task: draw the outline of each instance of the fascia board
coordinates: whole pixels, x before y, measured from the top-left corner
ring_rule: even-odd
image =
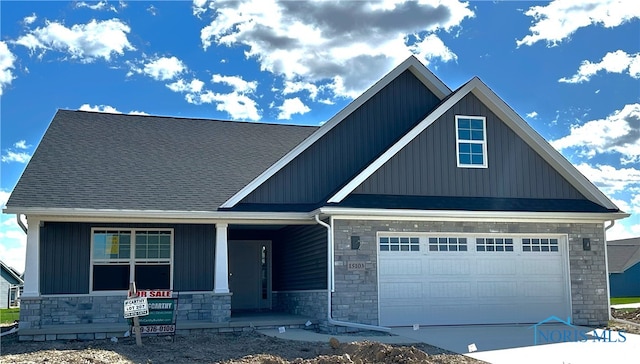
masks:
[[[332,207],[321,207],[315,213],[340,219],[385,220],[391,219],[404,220],[448,221],[507,222],[584,222],[601,223],[607,221],[622,219],[630,215],[625,213],[586,213],[564,212],[524,212],[502,211],[471,211],[449,210],[419,210],[397,209],[367,209]]]
[[[286,221],[290,222],[301,221],[306,221],[310,219],[309,214],[304,212],[244,212],[222,211],[179,211],[157,210],[129,210],[107,209],[90,209],[56,208],[11,207],[4,210],[4,213],[11,214],[24,214],[28,216],[45,216],[51,219],[63,219],[70,220],[99,218],[112,219],[118,219],[123,221],[134,219],[173,222],[197,221],[204,223],[211,223],[211,220],[232,221],[235,223],[253,221],[251,222],[262,221],[272,222],[277,221]]]
[[[470,92],[480,99],[483,103],[512,129],[518,135],[540,155],[559,173],[580,192],[588,198],[609,209],[617,209],[619,208],[583,175],[565,158],[545,140],[486,85],[479,78],[475,77],[458,90],[448,99],[431,113],[420,123],[347,184],[328,200],[329,203],[339,203],[383,165],[436,120]]]
[[[413,56],[411,56],[402,63],[391,71],[361,95],[340,111],[315,132],[294,148],[289,152],[221,205],[220,208],[230,208],[234,206],[304,151],[316,142],[352,113],[400,75],[403,72],[408,69],[437,96],[442,99],[451,93],[450,89]]]
[[[24,280],[9,266],[2,261],[0,261],[0,263],[2,267],[2,269],[6,270],[11,276],[19,282],[25,283],[24,282]]]

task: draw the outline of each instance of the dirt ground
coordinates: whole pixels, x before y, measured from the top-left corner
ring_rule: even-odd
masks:
[[[624,330],[629,333],[636,334],[640,335],[640,308],[634,310],[630,309],[612,309],[612,317],[634,323],[637,325],[632,325],[623,323],[616,321],[610,321],[609,326],[610,329],[619,330]]]
[[[483,363],[473,359],[424,344],[413,346],[394,346],[368,341],[349,343],[339,343],[340,336],[326,343],[319,343],[292,341],[269,337],[255,332],[212,334],[189,337],[143,337],[143,347],[136,346],[134,337],[121,339],[116,343],[109,340],[81,341],[31,342],[18,342],[15,335],[4,336],[0,344],[0,363],[69,363],[73,364],[104,363],[213,363],[236,364],[255,363],[274,364],[297,363],[319,364],[340,363],[439,363],[444,364]]]

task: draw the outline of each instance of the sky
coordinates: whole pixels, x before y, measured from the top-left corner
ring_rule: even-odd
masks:
[[[406,58],[413,54],[453,90],[476,75],[482,80],[623,210],[632,216],[615,224],[607,233],[608,240],[640,236],[640,8],[636,0],[476,1],[299,1],[281,2],[270,0],[218,2],[214,1],[41,1],[0,1],[0,206],[5,203],[58,108],[63,109],[312,125],[322,124]],[[2,214],[0,222],[0,259],[21,272],[24,268],[26,237],[12,215]]]

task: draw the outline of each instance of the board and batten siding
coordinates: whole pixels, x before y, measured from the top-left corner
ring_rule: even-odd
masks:
[[[491,111],[473,94],[469,94],[445,113],[354,190],[353,194],[431,196],[551,199],[586,199],[573,186],[556,171],[522,139]],[[457,168],[455,115],[478,116],[486,116],[488,168]]]
[[[89,280],[90,274],[91,228],[140,228],[144,229],[165,228],[174,228],[174,238],[173,287],[174,291],[213,291],[215,238],[215,225],[185,224],[149,224],[49,222],[45,222],[40,229],[40,288],[41,294],[88,294],[90,284]]]
[[[276,204],[310,204],[319,203],[357,173],[426,116],[440,101],[436,96],[409,71],[407,70],[343,120],[331,130],[241,201],[241,203]]]
[[[317,225],[311,226],[290,226],[279,231],[277,240],[273,247],[272,259],[273,263],[273,291],[279,291],[327,289],[327,232],[324,227]]]

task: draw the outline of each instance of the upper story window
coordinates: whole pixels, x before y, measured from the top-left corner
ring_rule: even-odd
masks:
[[[458,167],[473,168],[487,168],[486,124],[486,118],[475,116],[461,116],[457,115],[455,118],[456,124],[456,139],[457,161]]]

